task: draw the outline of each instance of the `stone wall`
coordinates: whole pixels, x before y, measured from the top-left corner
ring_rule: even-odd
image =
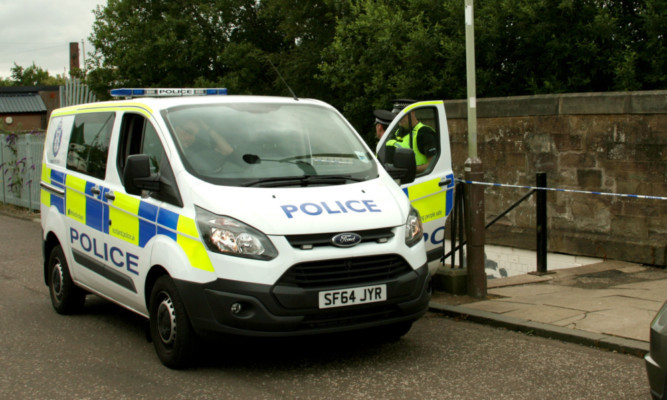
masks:
[[[547,172],[548,187],[619,194],[632,194],[667,197],[667,91],[590,93],[478,99],[478,154],[483,163],[486,182],[534,186],[536,172]],[[667,254],[667,201],[592,194],[548,191],[548,251],[576,255],[623,260],[632,262],[665,266]],[[535,195],[486,230],[486,243],[535,250]],[[465,100],[446,101],[455,176],[463,178],[463,164],[467,158],[467,112]],[[485,191],[485,214],[488,221],[500,214],[526,193],[527,189],[487,187]]]

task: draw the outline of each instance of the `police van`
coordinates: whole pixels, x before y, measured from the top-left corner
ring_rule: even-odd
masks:
[[[197,337],[224,334],[263,337],[293,336],[380,328],[385,335],[400,337],[426,312],[430,296],[430,276],[435,270],[426,255],[444,239],[444,219],[451,208],[451,166],[447,128],[442,101],[418,103],[403,112],[420,112],[438,132],[441,142],[437,163],[428,173],[415,176],[414,154],[408,149],[396,149],[384,166],[340,113],[327,103],[306,99],[228,95],[221,89],[114,89],[111,94],[123,99],[61,108],[52,112],[48,126],[41,175],[41,221],[43,232],[44,276],[55,311],[64,315],[80,311],[88,294],[98,295],[147,318],[155,351],[163,364],[174,369],[188,365]]]

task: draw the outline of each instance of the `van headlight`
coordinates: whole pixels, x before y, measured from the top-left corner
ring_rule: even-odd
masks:
[[[408,247],[411,247],[418,243],[423,237],[423,228],[420,216],[417,210],[412,207],[408,217],[405,226],[405,242]]]
[[[252,227],[231,217],[217,215],[196,206],[196,218],[199,229],[205,243],[210,250],[222,254],[262,260],[271,260],[278,256],[278,252],[266,235]]]

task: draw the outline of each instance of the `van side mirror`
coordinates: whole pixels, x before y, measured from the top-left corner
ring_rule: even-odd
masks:
[[[143,190],[151,191],[154,192],[160,190],[159,175],[155,174],[151,174],[150,165],[150,159],[148,155],[144,154],[137,154],[135,155],[131,155],[127,158],[123,174],[123,181],[127,193],[135,195],[141,195]]]
[[[412,149],[388,146],[382,155],[384,158],[382,161],[384,167],[391,177],[399,180],[400,184],[407,184],[414,181],[416,174],[416,163],[414,151]]]

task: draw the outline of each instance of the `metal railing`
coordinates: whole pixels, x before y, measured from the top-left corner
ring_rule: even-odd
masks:
[[[4,204],[10,204],[38,211],[40,207],[40,191],[41,163],[44,145],[44,133],[37,132],[18,134],[0,134],[0,200]]]
[[[60,107],[96,102],[97,98],[91,90],[77,78],[73,78],[67,80],[64,86],[60,86]]]
[[[499,220],[536,193],[536,225],[537,247],[537,274],[547,274],[547,238],[548,233],[547,222],[547,191],[537,189],[540,188],[547,188],[547,180],[546,173],[536,173],[536,184],[537,188],[533,188],[508,208],[485,225],[485,229],[489,228]],[[459,268],[463,268],[464,264],[464,250],[461,248],[466,245],[467,241],[465,233],[465,205],[466,187],[469,183],[459,181],[455,188],[455,202],[450,223],[451,231],[451,239],[452,249],[441,257],[441,262],[444,266],[445,261],[451,256],[451,268],[456,268],[456,253],[459,252]]]

